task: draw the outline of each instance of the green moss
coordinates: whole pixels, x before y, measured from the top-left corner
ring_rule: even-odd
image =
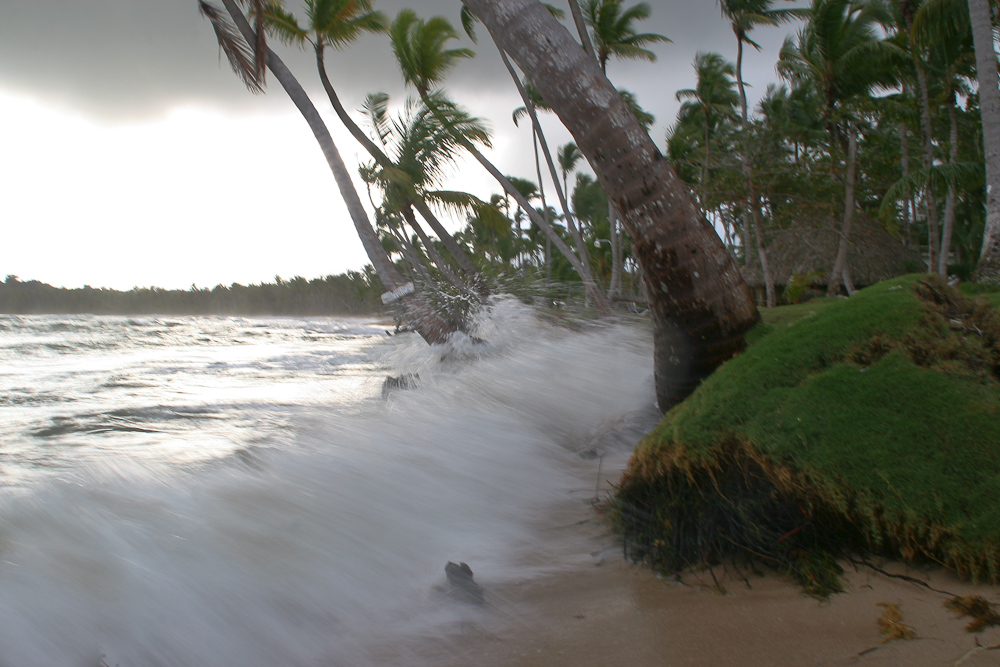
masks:
[[[909,559],[931,559],[977,578],[1000,581],[1000,325],[994,311],[983,302],[970,301],[938,279],[927,276],[908,276],[865,289],[850,299],[815,301],[765,312],[764,321],[750,336],[748,350],[719,369],[688,399],[674,408],[637,448],[618,493],[619,509],[635,515],[622,525],[627,541],[685,546],[677,554],[635,546],[632,552],[670,570],[752,553],[783,564],[799,576],[821,580],[814,564],[839,551],[872,550]],[[705,516],[732,501],[757,506],[750,514],[731,507],[721,529],[731,533],[721,542],[700,534],[677,535],[678,518],[697,504],[696,515]],[[731,482],[749,471],[758,480],[751,486]],[[715,545],[708,549],[687,549],[691,542]],[[647,524],[637,531],[635,516],[646,516]],[[761,510],[760,495],[776,502]],[[757,524],[775,523],[761,534]]]

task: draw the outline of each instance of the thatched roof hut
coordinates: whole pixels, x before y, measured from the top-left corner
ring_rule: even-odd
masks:
[[[818,223],[799,222],[787,228],[769,232],[766,253],[775,283],[779,290],[788,284],[792,277],[818,273],[823,275],[815,281],[817,285],[825,285],[835,260],[840,238],[840,223],[825,221]],[[854,285],[860,287],[905,274],[924,270],[925,266],[917,252],[906,247],[901,239],[889,233],[874,219],[859,210],[854,217],[848,255],[848,268]],[[749,265],[740,268],[746,283],[756,292],[765,286],[755,251]]]

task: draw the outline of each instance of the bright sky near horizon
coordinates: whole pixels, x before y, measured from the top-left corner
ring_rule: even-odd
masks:
[[[264,96],[249,95],[219,57],[213,32],[193,1],[131,0],[127,8],[117,1],[5,0],[0,4],[0,226],[0,277],[11,274],[60,286],[181,288],[267,281],[275,276],[312,278],[359,268],[367,261],[325,162],[309,130],[275,82]],[[694,86],[692,62],[698,50],[713,50],[735,59],[735,41],[715,2],[691,3],[678,0],[652,0],[653,17],[640,28],[672,37],[674,43],[657,46],[658,62],[612,63],[608,73],[616,84],[637,94],[640,103],[658,118],[652,136],[662,150],[665,132],[677,113],[675,90]],[[447,86],[455,99],[489,121],[495,133],[492,158],[506,172],[535,180],[529,129],[512,125],[509,113],[521,103],[489,44],[479,43],[477,59],[458,66]],[[373,37],[330,57],[330,72],[349,109],[359,106],[366,93],[384,89],[400,104],[406,96],[384,37]],[[760,29],[763,53],[748,52],[745,73],[755,99],[777,78],[773,68],[781,38],[795,28]],[[407,3],[424,15],[443,13],[457,25],[459,0],[385,0],[375,5],[392,16]],[[457,167],[448,189],[465,189],[485,197],[498,190],[475,164]],[[311,58],[279,49],[322,111],[329,107],[318,88]],[[365,160],[357,143],[324,111],[341,153],[351,170]],[[552,116],[545,120],[553,147],[572,139]]]

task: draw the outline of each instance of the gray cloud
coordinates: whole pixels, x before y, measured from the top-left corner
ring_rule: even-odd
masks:
[[[265,101],[248,102],[248,95],[219,56],[213,33],[207,21],[201,17],[193,0],[5,0],[0,6],[0,87],[68,107],[111,122],[158,114],[179,104],[194,103],[238,109],[287,104],[278,90],[272,90]],[[643,62],[612,62],[608,72],[618,85],[638,94],[640,102],[658,117],[658,141],[675,113],[674,91],[694,82],[690,64],[697,50],[716,50],[731,58],[735,55],[734,39],[715,2],[652,1],[653,16],[641,29],[668,35],[674,42],[655,47],[660,60],[654,65]],[[360,100],[366,92],[382,89],[399,96],[403,88],[384,37],[372,37],[330,57],[331,74],[347,100]],[[516,99],[490,43],[478,44],[479,58],[458,67],[448,83],[458,99],[498,85],[516,105]],[[376,5],[391,15],[408,4],[426,16],[440,12],[458,24],[459,0],[384,0]],[[751,82],[773,80],[773,50],[781,35],[762,30],[772,52],[770,63],[761,63],[750,54],[747,77]],[[278,49],[309,89],[316,89],[313,61],[309,55]]]

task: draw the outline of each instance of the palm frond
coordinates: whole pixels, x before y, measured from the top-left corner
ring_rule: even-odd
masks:
[[[883,198],[879,211],[880,216],[885,217],[891,215],[892,208],[895,204],[908,198],[912,193],[921,191],[926,185],[936,189],[942,189],[948,186],[960,187],[964,185],[968,187],[977,187],[985,180],[985,168],[983,162],[957,162],[938,164],[912,172],[906,177],[901,178],[888,188]]]
[[[376,137],[383,146],[387,146],[387,139],[392,131],[391,123],[389,117],[389,95],[383,92],[368,94],[360,110],[364,114],[368,125],[374,132]]]
[[[463,30],[473,43],[478,43],[477,37],[475,33],[475,25],[478,21],[478,19],[468,7],[463,5],[461,11],[460,18]]]
[[[254,94],[263,92],[264,82],[262,72],[258,69],[256,56],[254,50],[243,37],[228,15],[218,8],[204,0],[199,0],[199,12],[210,21],[215,32],[220,49],[226,56],[233,70],[248,89]]]
[[[301,46],[308,40],[308,32],[299,25],[295,16],[286,10],[278,2],[268,2],[265,7],[263,15],[267,29],[286,45]]]

